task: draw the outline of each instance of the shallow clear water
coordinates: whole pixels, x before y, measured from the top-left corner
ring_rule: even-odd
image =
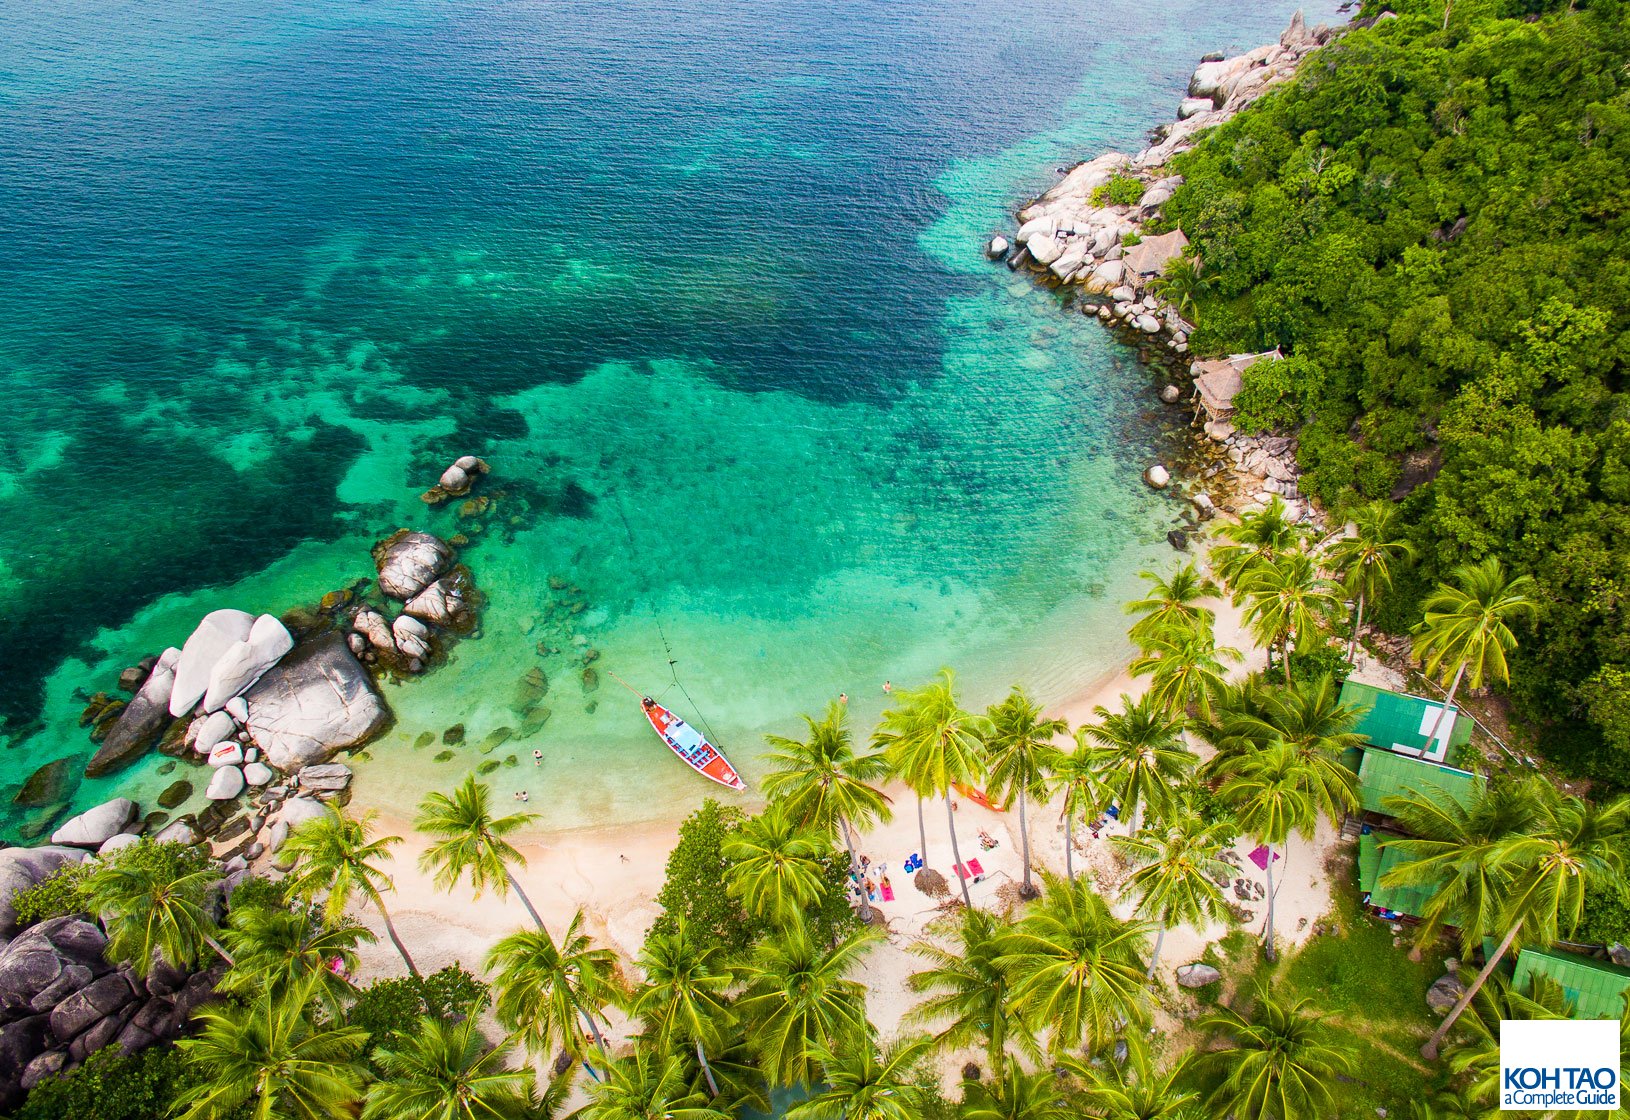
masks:
[[[584,694],[574,638],[601,653],[598,665],[655,692],[669,683],[665,638],[689,697],[751,780],[760,738],[846,689],[863,729],[881,706],[881,686],[957,665],[971,702],[993,701],[1015,679],[1054,699],[1101,675],[1123,652],[1118,605],[1139,565],[1161,559],[1175,506],[1138,483],[1155,437],[1147,378],[1095,322],[1059,312],[1056,297],[981,259],[980,244],[1061,165],[1112,145],[1131,151],[1175,102],[1198,54],[1265,42],[1285,23],[1293,4],[935,3],[636,0],[628,4],[313,0],[34,4],[0,0],[0,271],[8,280],[0,327],[0,834],[40,820],[9,808],[11,790],[44,761],[92,750],[75,721],[85,691],[110,687],[120,666],[181,640],[202,612],[224,605],[279,612],[371,571],[367,545],[399,524],[455,533],[456,511],[427,511],[416,497],[457,454],[485,454],[505,495],[465,557],[491,601],[481,634],[432,677],[386,690],[399,718],[361,777],[367,795],[403,809],[483,760],[473,744],[439,765],[418,736],[464,722],[471,744],[519,720],[510,706],[518,679],[540,663],[552,679],[546,728],[493,752],[522,760],[492,777],[559,826],[660,817],[714,792],[661,749],[614,681]],[[73,804],[166,784],[155,758],[114,778],[79,785]]]

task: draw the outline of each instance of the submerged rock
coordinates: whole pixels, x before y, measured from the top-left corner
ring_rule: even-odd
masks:
[[[71,791],[73,780],[70,758],[59,758],[38,768],[26,781],[13,800],[16,805],[27,808],[41,808],[63,802]]]
[[[328,760],[334,753],[359,745],[387,726],[390,715],[366,672],[338,633],[331,632],[303,642],[255,684],[247,695],[250,733],[272,766],[285,771]]]
[[[179,779],[167,787],[157,798],[157,803],[165,809],[173,809],[181,805],[192,795],[194,787],[188,779]]]

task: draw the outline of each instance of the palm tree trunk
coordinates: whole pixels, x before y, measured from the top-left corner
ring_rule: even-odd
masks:
[[[376,890],[369,893],[381,916],[389,938],[408,968],[411,975],[417,980],[422,977],[407,949],[399,936],[380,893]]]
[[[1509,949],[1523,924],[1520,918],[1506,933],[1495,951],[1464,994],[1460,998],[1428,1041],[1421,1048],[1421,1054],[1429,1060],[1436,1060],[1444,1037],[1487,980]]]
[[[1036,893],[1032,883],[1030,847],[1028,837],[1026,805],[1026,795],[1022,785],[1018,792],[1018,802],[1021,832],[1021,842],[1023,869],[1023,876],[1021,888],[1021,897],[1034,898]]]
[[[505,871],[506,879],[522,901],[523,905],[536,924],[539,930],[546,930],[543,920],[533,906],[528,896],[511,871],[506,866]]]
[[[1265,933],[1265,959],[1270,963],[1274,963],[1276,959],[1274,940],[1275,895],[1272,870],[1274,855],[1271,845],[1267,845],[1266,871],[1267,877],[1267,902],[1268,906]]]
[[[700,1040],[695,1042],[695,1051],[710,1090],[711,1096],[715,1098],[719,1095],[720,1091]]]
[[[592,1015],[580,1008],[580,1014],[587,1025],[603,1058],[609,1066],[610,1058],[607,1043],[598,1025]]]
[[[230,967],[236,967],[236,961],[215,938],[206,933],[201,935],[206,944]]]
[[[1462,661],[1458,667],[1441,709],[1433,724],[1422,752],[1424,754],[1431,753],[1442,723],[1452,705],[1467,666],[1466,662]]]
[[[1349,644],[1347,659],[1351,664],[1354,660],[1364,612],[1364,596],[1362,592],[1357,597],[1355,620]]]
[[[957,875],[966,906],[972,910],[972,905],[966,875],[957,870],[966,871],[962,864],[954,821],[954,811],[949,790],[947,790],[944,797],[947,814],[954,865],[953,870]]]
[[[860,897],[859,915],[862,921],[869,923],[872,917],[872,912],[864,885],[864,877],[861,871],[855,846],[850,828],[846,818],[839,817],[839,821],[847,848],[852,876]]]
[[[1075,880],[1073,865],[1073,811],[1067,807],[1064,814],[1066,835],[1066,850],[1065,854],[1067,878],[1072,884]]]
[[[924,814],[924,803],[923,798],[918,796],[918,809],[921,855],[925,868],[926,866],[928,847],[926,843],[926,832]]]
[[[1146,978],[1152,979],[1155,975],[1167,930],[1167,926],[1163,924],[1159,929],[1150,964],[1146,973]]]
[[[1286,680],[1286,686],[1293,685],[1289,648],[1291,637],[1287,630],[1281,641],[1282,664],[1284,669]]]

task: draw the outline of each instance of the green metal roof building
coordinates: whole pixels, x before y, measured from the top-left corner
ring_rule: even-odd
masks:
[[[1359,768],[1359,799],[1362,810],[1390,815],[1384,805],[1385,799],[1394,796],[1423,795],[1435,798],[1446,797],[1464,806],[1470,804],[1482,790],[1485,780],[1477,774],[1382,750],[1365,750]]]
[[[1369,905],[1384,910],[1394,911],[1413,918],[1421,918],[1426,903],[1439,889],[1438,885],[1399,887],[1388,887],[1381,884],[1382,878],[1405,860],[1403,852],[1387,843],[1386,839],[1372,832],[1359,836],[1358,857],[1358,874],[1360,891],[1369,895]]]
[[[1455,707],[1438,724],[1442,703],[1407,694],[1397,693],[1349,680],[1342,685],[1340,703],[1360,710],[1360,717],[1355,730],[1373,746],[1444,762],[1459,759],[1461,750],[1470,740],[1473,722]],[[1434,725],[1439,729],[1430,750],[1426,750]]]
[[[1575,1019],[1619,1019],[1624,1012],[1626,993],[1630,988],[1630,969],[1606,962],[1559,950],[1525,948],[1519,953],[1514,976],[1515,988],[1526,993],[1531,992],[1533,976],[1546,976],[1558,983],[1573,1009]]]

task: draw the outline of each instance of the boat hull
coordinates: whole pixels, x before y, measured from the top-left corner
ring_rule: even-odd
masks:
[[[664,744],[683,762],[697,773],[727,788],[743,791],[747,786],[734,768],[718,748],[706,740],[699,731],[669,710],[649,698],[645,698],[642,703],[646,717]]]

